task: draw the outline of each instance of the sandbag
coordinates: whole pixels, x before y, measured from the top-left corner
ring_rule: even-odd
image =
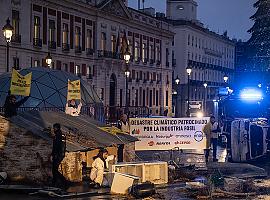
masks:
[[[138,198],[143,198],[148,197],[154,195],[156,191],[155,192],[155,187],[153,183],[149,182],[147,182],[138,184],[132,186],[130,194],[135,197]]]

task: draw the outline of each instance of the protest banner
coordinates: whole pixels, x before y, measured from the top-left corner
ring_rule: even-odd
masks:
[[[131,135],[140,139],[135,144],[135,151],[152,150],[170,150],[175,148],[184,149],[194,149],[201,150],[206,148],[206,140],[205,135],[202,130],[205,125],[209,122],[210,118],[208,117],[202,118],[130,118],[130,125]]]
[[[72,81],[68,80],[68,87],[67,100],[70,100],[75,99],[73,100],[79,99],[80,101],[81,97],[80,84],[80,80],[78,80]]]
[[[30,94],[31,86],[32,72],[24,76],[19,73],[19,72],[14,69],[13,68],[12,74],[10,86],[10,90],[12,95],[13,95],[29,96]]]

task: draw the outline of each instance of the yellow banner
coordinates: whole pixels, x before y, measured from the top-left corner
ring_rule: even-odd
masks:
[[[30,95],[31,86],[32,72],[24,76],[22,76],[19,72],[14,69],[13,68],[11,81],[10,88],[11,94],[15,95],[28,96]]]
[[[72,81],[68,80],[68,87],[67,100],[78,99],[80,100],[81,99],[80,84],[80,80]]]

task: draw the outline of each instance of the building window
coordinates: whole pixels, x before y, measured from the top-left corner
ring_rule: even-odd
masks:
[[[81,42],[80,40],[82,39],[80,38],[81,36],[81,31],[80,27],[76,26],[75,29],[75,48],[79,48],[81,45],[80,46]]]
[[[129,39],[128,42],[129,53],[132,55],[133,51],[132,53],[133,49],[133,45],[131,41]]]
[[[64,69],[67,73],[68,71],[68,64],[64,63],[63,66],[64,64]]]
[[[36,16],[34,18],[34,38],[36,39],[40,39],[40,17]]]
[[[138,106],[138,89],[136,89],[135,92],[135,106]]]
[[[169,94],[167,90],[166,92],[166,106],[168,106],[169,100]]]
[[[159,101],[158,90],[156,90],[156,104],[155,102],[156,106],[159,106]]]
[[[122,107],[123,103],[123,91],[124,90],[120,89],[120,107]]]
[[[154,57],[154,48],[152,44],[150,46],[150,59],[152,59],[153,61]]]
[[[169,50],[170,49],[166,48],[166,66],[169,67]]]
[[[102,32],[101,35],[101,50],[104,50],[102,51],[106,50],[106,33]]]
[[[92,30],[91,29],[87,29],[86,44],[86,48],[88,49],[92,49],[93,48],[92,45],[93,44],[92,39]]]
[[[17,70],[20,69],[19,64],[19,58],[17,57],[13,57],[13,68]]]
[[[160,47],[158,45],[156,48],[156,60],[159,61],[160,61]]]
[[[39,67],[40,65],[40,64],[39,60],[34,60],[34,67]]]
[[[13,34],[18,35],[19,35],[19,19],[20,21],[19,16],[19,11],[13,10],[12,10],[12,25],[14,29],[13,32]]]
[[[63,44],[68,44],[68,24],[64,23],[63,26],[63,37],[62,35]]]
[[[49,42],[54,42],[55,40],[55,21],[53,20],[49,20]]]
[[[149,107],[152,107],[153,98],[153,94],[151,89],[149,92]]]
[[[135,55],[134,58],[135,56],[135,61],[138,61],[139,57],[139,44],[136,40],[135,45]]]
[[[100,98],[103,102],[104,100],[104,88],[101,88],[100,93]]]
[[[188,45],[190,45],[190,35],[188,35]]]
[[[147,55],[146,56],[147,50],[146,49],[146,45],[147,44],[143,43],[142,50],[142,60],[145,62]]]
[[[194,36],[192,36],[192,47],[194,44]]]
[[[112,52],[116,52],[116,36],[115,35],[111,35],[111,50]]]
[[[81,66],[77,65],[75,67],[75,75],[80,76],[80,67]]]

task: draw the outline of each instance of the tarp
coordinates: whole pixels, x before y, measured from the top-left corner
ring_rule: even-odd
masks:
[[[100,129],[104,124],[100,123],[93,119],[87,116],[82,115],[77,117],[73,117],[66,114],[62,112],[49,112],[31,111],[19,113],[17,116],[11,118],[11,122],[25,129],[30,131],[34,134],[48,140],[53,140],[49,137],[48,132],[52,127],[54,123],[60,123],[62,131],[66,134],[67,140],[67,151],[86,151],[90,149],[94,149],[102,147],[108,147],[113,145],[124,144],[137,141],[137,139],[131,136],[124,134],[118,133],[114,135]]]

